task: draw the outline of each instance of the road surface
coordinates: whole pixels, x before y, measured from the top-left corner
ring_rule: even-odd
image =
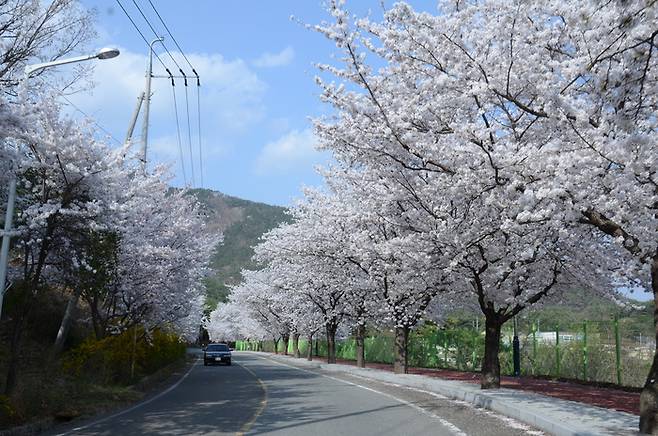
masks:
[[[314,369],[308,370],[273,361],[257,354],[234,352],[232,366],[205,366],[198,361],[186,375],[166,391],[123,411],[69,428],[56,430],[53,434],[88,435],[138,435],[151,434],[174,435],[230,434],[271,435],[450,435],[493,435],[508,436],[541,434],[515,422],[459,402],[455,402],[432,394],[352,376]]]

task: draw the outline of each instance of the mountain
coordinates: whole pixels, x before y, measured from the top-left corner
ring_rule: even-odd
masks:
[[[205,189],[195,189],[190,192],[197,197],[207,216],[207,225],[211,232],[223,233],[224,237],[223,242],[218,245],[213,254],[210,265],[212,272],[206,281],[207,295],[206,305],[208,311],[214,310],[218,302],[226,301],[229,292],[228,286],[239,283],[241,279],[240,272],[243,268],[249,269],[257,267],[251,259],[253,255],[253,246],[257,244],[263,234],[283,222],[287,222],[289,218],[285,213],[285,208],[246,200],[226,195],[222,193]]]

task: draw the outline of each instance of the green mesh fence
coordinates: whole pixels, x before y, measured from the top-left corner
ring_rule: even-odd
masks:
[[[624,326],[624,322],[613,319],[552,326],[541,326],[526,320],[518,328],[520,347],[521,375],[543,376],[618,384],[626,386],[642,386],[652,362],[655,344],[652,338]],[[484,353],[484,330],[477,325],[453,327],[442,329],[432,325],[426,325],[410,333],[408,347],[408,364],[413,367],[445,369],[464,371],[479,371]],[[393,364],[394,337],[392,332],[379,332],[365,338],[365,362]],[[501,374],[513,375],[513,329],[505,324],[501,337],[500,352]],[[356,344],[354,338],[336,340],[336,357],[340,360],[356,360]],[[254,342],[237,341],[236,350],[256,350],[274,352],[273,341]],[[325,340],[313,340],[312,356],[327,357],[327,345]],[[306,356],[309,345],[308,341],[299,339],[300,356]],[[289,344],[288,354],[293,354],[292,339]],[[279,352],[282,353],[283,342],[279,341]]]

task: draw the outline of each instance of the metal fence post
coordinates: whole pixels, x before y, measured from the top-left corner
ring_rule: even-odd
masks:
[[[622,384],[621,375],[621,355],[620,338],[618,318],[615,314],[614,321],[615,344],[616,358],[616,372],[617,384],[620,385]]]
[[[537,337],[536,339],[537,326],[536,322],[533,322],[532,326],[533,348],[533,357],[532,370],[532,374],[534,375],[536,374],[537,356]]]
[[[478,342],[478,335],[479,337],[477,330],[476,329],[476,334],[473,341],[472,348],[472,361],[471,370],[474,371],[476,370],[477,348]]]
[[[588,359],[587,336],[587,321],[583,321],[583,349],[582,347],[583,354],[583,380],[587,381],[588,379]]]
[[[520,344],[518,334],[518,329],[516,316],[514,316],[513,321],[513,329],[512,350],[513,368],[513,372],[514,376],[519,377],[521,373],[521,367]]]
[[[557,325],[555,330],[556,338],[556,345],[555,349],[556,355],[556,367],[557,377],[559,378],[561,374],[560,349],[559,351],[559,325]]]
[[[433,367],[440,367],[440,358],[438,354],[439,334],[438,328],[437,330],[431,337],[432,339],[430,343],[431,356],[431,360],[433,365]]]

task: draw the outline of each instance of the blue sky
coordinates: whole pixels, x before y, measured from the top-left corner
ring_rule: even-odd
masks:
[[[320,102],[314,78],[317,73],[313,63],[330,63],[335,50],[330,41],[290,19],[292,15],[303,23],[316,24],[329,18],[320,0],[249,1],[245,0],[197,0],[190,2],[167,0],[152,0],[180,45],[201,76],[202,132],[204,187],[246,199],[285,206],[300,196],[302,185],[313,186],[323,183],[313,167],[327,162],[329,158],[313,149],[314,140],[309,119],[329,112],[330,108]],[[92,43],[93,48],[116,45],[122,52],[118,58],[96,63],[92,77],[95,88],[67,97],[78,109],[70,108],[71,114],[82,116],[77,109],[92,117],[116,139],[107,139],[114,143],[123,141],[137,97],[144,87],[147,52],[146,45],[116,2],[111,0],[81,0],[83,6],[97,10],[98,39]],[[184,185],[177,143],[171,88],[168,80],[158,79],[154,81],[149,139],[149,159],[153,162],[170,163],[175,176],[173,185]],[[176,86],[187,179],[191,180],[183,81],[177,79]],[[347,0],[348,9],[359,15],[381,16],[380,0]],[[154,37],[131,0],[120,0],[149,40]],[[196,110],[191,110],[192,141],[195,166],[196,186],[200,186],[196,121]],[[135,0],[161,34],[166,34],[147,0]],[[436,12],[436,2],[432,0],[416,0],[408,2],[418,9]],[[182,67],[187,65],[176,51],[174,42],[169,37],[164,41]],[[191,109],[196,108],[196,87],[190,86],[188,95]],[[156,50],[170,67],[174,65],[159,46]],[[648,294],[637,292],[630,297],[643,300],[649,298]],[[139,142],[141,129],[138,123],[134,138]],[[156,60],[155,74],[163,73]],[[390,8],[393,0],[385,0],[384,4]]]
[[[315,62],[328,63],[335,50],[330,41],[298,23],[316,24],[329,18],[320,0],[237,1],[197,0],[190,2],[152,1],[183,50],[201,76],[201,120],[204,187],[246,199],[287,206],[300,194],[302,185],[314,186],[323,183],[313,168],[329,159],[313,149],[314,139],[309,118],[327,113],[330,109],[318,100],[319,90],[314,82]],[[99,38],[93,42],[94,47],[115,46],[123,51],[118,58],[96,63],[93,75],[94,89],[68,97],[75,107],[92,117],[118,141],[123,141],[137,97],[144,87],[147,46],[115,1],[99,0],[82,0],[83,6],[96,10]],[[154,83],[149,134],[149,161],[171,163],[175,178],[172,184],[180,186],[184,183],[179,155],[171,86],[167,79],[155,79]],[[191,183],[191,172],[183,80],[176,80],[176,86],[186,178]],[[195,186],[200,186],[196,114],[197,95],[194,85],[187,89],[191,118],[192,153],[194,157]],[[158,32],[166,36],[165,43],[180,65],[189,70],[147,0],[136,0]],[[381,15],[380,0],[348,1],[347,6],[360,16],[372,11],[375,16]],[[150,41],[154,36],[131,0],[120,0]],[[175,71],[173,63],[158,45],[155,52]],[[435,8],[433,1],[418,2],[430,10]],[[155,61],[155,74],[163,73],[162,67]],[[140,121],[133,139],[140,140]]]

